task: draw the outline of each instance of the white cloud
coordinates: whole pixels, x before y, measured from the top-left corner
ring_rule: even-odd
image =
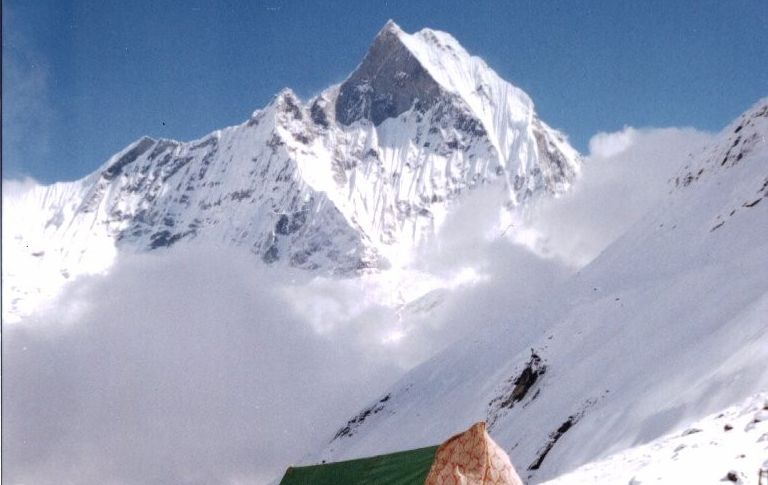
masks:
[[[317,450],[334,432],[408,369],[430,357],[472,329],[509,320],[511,307],[532,304],[561,274],[559,265],[542,259],[502,238],[478,243],[468,237],[462,242],[450,242],[429,264],[439,276],[419,287],[420,269],[411,269],[412,273],[356,279],[318,278],[305,273],[265,267],[249,254],[219,248],[178,246],[169,251],[121,257],[107,275],[82,277],[66,288],[57,303],[5,331],[4,336],[4,471],[12,481],[47,484],[68,481],[79,483],[221,483],[250,480],[260,483],[272,479],[311,450]],[[414,294],[442,285],[407,308],[399,308],[396,288],[411,276]],[[451,224],[461,233],[460,221],[476,224],[460,210]]]
[[[24,177],[17,179],[12,178],[8,179],[4,178],[2,181],[2,192],[4,204],[6,204],[10,201],[14,201],[39,185],[37,181],[30,177]]]
[[[689,128],[637,129],[628,127],[617,133],[598,133],[590,142],[591,154],[586,158],[581,177],[570,192],[558,199],[543,201],[532,213],[517,235],[518,241],[544,256],[558,258],[575,267],[584,266],[657,204],[669,191],[668,180],[684,163],[691,153],[695,152],[712,139],[712,135]]]
[[[601,159],[612,157],[621,153],[627,149],[635,143],[637,132],[633,127],[626,127],[621,131],[609,133],[603,132],[598,133],[590,139],[589,143],[590,157]]]
[[[5,329],[3,340],[4,473],[11,481],[30,483],[222,483],[247,476],[259,483],[271,478],[306,451],[317,446],[397,373],[389,361],[370,359],[364,343],[364,327],[355,332],[318,334],[293,311],[292,300],[279,289],[302,275],[286,275],[257,266],[248,254],[181,248],[172,252],[123,258],[106,277],[82,278],[65,292],[58,308]],[[83,306],[71,320],[63,323],[61,309]]]
[[[502,237],[498,211],[505,194],[494,187],[479,188],[450,215],[433,245],[424,248],[414,267],[356,279],[319,278],[305,273],[264,267],[251,255],[219,248],[178,246],[169,251],[121,257],[108,275],[84,277],[70,284],[54,306],[3,330],[4,473],[13,481],[35,483],[231,483],[275,479],[287,465],[323,444],[342,424],[404,372],[472,331],[491,325],[506,325],[525,340],[538,329],[515,318],[530,308],[547,309],[552,289],[616,238],[666,193],[666,181],[691,151],[710,137],[691,129],[626,130],[616,134],[598,134],[582,176],[569,195],[539,205],[514,242]],[[416,295],[424,296],[404,307],[398,306]]]

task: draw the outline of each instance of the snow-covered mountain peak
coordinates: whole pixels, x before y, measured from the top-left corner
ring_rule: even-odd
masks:
[[[45,260],[55,274],[78,275],[95,246],[94,235],[98,234],[98,247],[136,251],[164,248],[196,239],[245,247],[266,262],[347,274],[361,270],[407,264],[417,247],[437,234],[448,213],[460,204],[466,193],[484,184],[495,184],[508,195],[498,212],[515,211],[537,196],[557,195],[568,188],[580,170],[580,157],[563,136],[540,121],[527,94],[503,80],[480,59],[469,55],[451,35],[427,29],[414,34],[405,33],[391,21],[377,35],[361,63],[341,85],[332,86],[305,103],[290,88],[284,88],[243,124],[222,128],[189,143],[143,137],[113,156],[93,174],[61,187],[40,187],[25,198],[23,212],[35,212],[23,224],[41,228],[7,236],[30,257],[12,269],[14,274],[30,273]],[[72,253],[67,262],[48,260],[50,254]],[[27,247],[44,247],[46,256],[32,256]]]
[[[284,87],[271,99],[266,109],[287,110],[291,110],[295,107],[301,106],[301,102],[300,99],[292,89],[288,87]]]
[[[378,33],[376,37],[390,33],[393,34],[399,34],[403,32],[399,25],[392,19],[389,19]]]
[[[390,19],[375,37],[364,60],[340,87],[336,105],[337,117],[340,123],[346,125],[363,118],[371,120],[376,126],[389,117],[396,117],[416,103],[422,108],[428,108],[433,105],[438,97],[458,96],[484,124],[486,129],[495,129],[494,112],[498,110],[501,117],[524,121],[532,116],[533,104],[530,98],[521,90],[504,81],[479,57],[471,56],[454,37],[447,33],[426,28],[409,35]]]
[[[142,154],[155,144],[156,140],[146,135],[141,137],[113,156],[106,162],[102,166],[100,171],[103,177],[110,179],[120,174],[125,167],[133,162]]]
[[[532,101],[522,90],[515,88],[501,78],[479,57],[470,55],[453,36],[448,33],[426,28],[412,34],[400,33],[400,39],[419,60],[435,79],[439,83],[447,90],[461,95],[465,100],[470,101],[479,95],[488,98],[492,97],[489,84],[497,84],[501,83],[513,89],[511,91],[521,107],[532,107]]]
[[[362,62],[350,76],[341,84],[336,101],[336,119],[343,125],[349,125],[361,119],[367,119],[377,126],[387,119],[396,117],[408,110],[416,103],[425,108],[432,106],[443,93],[439,85],[403,41],[406,34],[390,21],[376,36]]]

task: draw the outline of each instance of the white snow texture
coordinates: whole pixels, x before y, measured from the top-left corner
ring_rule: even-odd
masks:
[[[634,129],[596,135],[584,160],[563,136],[540,120],[529,97],[464,50],[450,34],[426,29],[410,35],[390,21],[376,36],[365,59],[345,81],[304,102],[286,88],[242,125],[221,129],[191,143],[142,137],[81,180],[42,186],[32,181],[3,181],[3,469],[10,483],[263,483],[277,478],[288,464],[342,460],[435,444],[482,419],[527,483],[719,483],[721,479],[754,484],[768,454],[766,391],[768,382],[768,98],[761,100],[715,136],[688,128]]]

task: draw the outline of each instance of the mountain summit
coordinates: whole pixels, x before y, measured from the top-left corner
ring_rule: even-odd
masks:
[[[376,37],[361,64],[340,87],[335,106],[338,122],[346,126],[361,119],[370,120],[377,126],[387,119],[396,117],[416,106],[423,110],[432,106],[444,93],[440,86],[402,40],[405,35],[394,22],[389,21]]]
[[[17,200],[9,201],[10,231],[4,232],[4,241],[23,257],[3,270],[10,281],[6,311],[15,312],[46,291],[23,275],[46,274],[52,289],[74,276],[107,268],[117,251],[148,251],[196,239],[244,247],[266,262],[344,274],[396,264],[408,259],[413,249],[434,235],[453,206],[459,203],[465,193],[482,184],[496,184],[507,193],[506,210],[514,210],[533,198],[565,192],[579,171],[580,157],[563,136],[538,119],[529,96],[500,78],[483,60],[469,55],[451,35],[427,29],[408,35],[390,20],[376,36],[365,58],[346,81],[303,103],[289,88],[281,91],[265,106],[240,125],[219,130],[191,143],[143,137],[109,159],[99,170],[76,182],[35,187]]]

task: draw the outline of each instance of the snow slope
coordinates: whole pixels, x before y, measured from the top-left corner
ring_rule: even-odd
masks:
[[[410,36],[390,21],[376,37],[363,61],[347,80],[304,103],[287,88],[243,124],[223,129],[191,142],[142,138],[109,159],[99,170],[76,182],[34,187],[19,197],[5,200],[3,243],[9,256],[4,262],[3,314],[5,318],[17,319],[43,304],[58,292],[62,284],[78,275],[106,271],[119,251],[148,251],[194,240],[244,247],[266,262],[345,275],[406,264],[418,246],[434,236],[449,209],[466,192],[484,183],[506,187],[507,199],[497,210],[513,212],[540,195],[558,195],[567,189],[578,173],[581,160],[562,135],[539,120],[529,97],[497,76],[483,61],[468,54],[450,35],[426,29]]]
[[[670,193],[662,203],[565,284],[530,304],[528,309],[511,308],[507,321],[477,322],[480,329],[409,373],[331,436],[327,446],[305,460],[337,460],[429,445],[477,420],[485,420],[494,439],[507,450],[521,475],[535,484],[616,452],[648,443],[710,413],[717,412],[768,387],[768,224],[768,99],[763,99],[721,132],[713,144],[695,156],[670,183]]]
[[[647,444],[635,447],[613,455],[606,459],[586,465],[545,483],[549,485],[560,485],[590,483],[616,483],[638,485],[649,483],[660,484],[710,484],[735,483],[746,485],[759,483],[759,471],[763,469],[763,484],[768,476],[768,393],[759,393],[736,405],[706,417],[683,430],[663,437]]]
[[[413,280],[399,271],[440,231],[448,213],[463,205],[473,189],[485,184],[502,188],[507,197],[493,210],[500,221],[541,198],[565,192],[579,174],[580,158],[563,136],[538,119],[529,96],[499,78],[483,61],[468,54],[450,35],[427,29],[409,35],[390,22],[377,35],[363,61],[345,81],[304,102],[287,88],[243,124],[216,131],[193,142],[141,138],[112,157],[100,169],[79,181],[36,187],[4,200],[3,320],[7,323],[37,310],[80,274],[106,272],[120,253],[152,251],[194,241],[248,248],[256,261],[348,276],[396,267],[378,281],[360,280],[379,299],[398,307],[402,320],[435,307],[449,292],[437,290],[431,274]],[[629,460],[657,444],[668,451],[668,432],[680,433],[694,421],[732,405],[768,386],[768,325],[768,100],[762,100],[719,134],[718,140],[693,158],[670,183],[669,197],[568,282],[531,300],[527,307],[512,306],[502,321],[477,321],[475,332],[412,371],[337,429],[326,446],[305,461],[338,460],[433,444],[476,421],[485,419],[494,438],[509,452],[521,475],[534,484],[573,471],[577,479],[595,468],[574,469],[595,460]],[[450,287],[477,276],[458,274]]]

